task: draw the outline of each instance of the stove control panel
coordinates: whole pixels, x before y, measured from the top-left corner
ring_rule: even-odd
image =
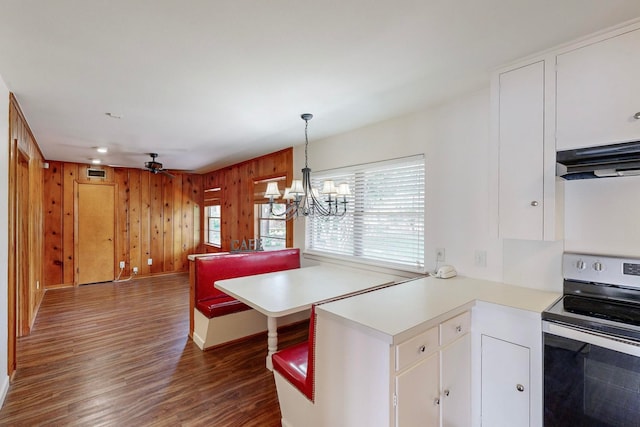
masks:
[[[565,279],[569,279],[592,282],[601,283],[640,288],[640,259],[633,259],[589,254],[565,253],[563,256],[563,275]]]

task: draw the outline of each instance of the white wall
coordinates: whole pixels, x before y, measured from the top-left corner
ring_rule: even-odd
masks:
[[[446,262],[455,266],[462,275],[540,289],[562,292],[561,259],[564,241],[542,242],[499,239],[497,225],[497,149],[490,139],[490,89],[485,88],[431,109],[376,124],[354,131],[319,141],[313,140],[313,128],[322,126],[322,117],[317,117],[310,123],[309,166],[315,171],[424,153],[426,160],[426,244],[427,268],[435,268],[435,248],[446,248]],[[298,221],[295,226],[295,247],[304,248],[304,221]],[[303,145],[294,148],[294,170],[299,171],[304,165]],[[475,258],[476,251],[486,251],[486,267],[476,265]]]
[[[497,281],[502,280],[502,243],[497,237],[496,215],[492,214],[497,202],[493,181],[491,151],[489,137],[489,89],[486,88],[432,109],[390,120],[320,141],[313,141],[313,127],[322,127],[322,117],[317,117],[309,124],[309,167],[316,171],[424,153],[426,161],[426,245],[427,267],[432,270],[435,266],[435,248],[445,248],[446,262],[454,265],[460,274]],[[300,221],[296,225],[294,246],[304,248],[304,224]],[[299,170],[303,167],[304,159],[303,145],[294,149],[294,170]],[[475,250],[487,251],[487,267],[475,266]]]
[[[565,182],[565,251],[640,258],[640,176],[569,181]]]
[[[0,150],[0,171],[3,171],[0,177],[0,200],[4,201],[0,206],[0,250],[0,408],[4,401],[9,385],[9,379],[7,369],[8,360],[7,356],[8,352],[8,242],[7,234],[8,226],[8,190],[9,150],[8,146],[9,132],[9,90],[0,76],[0,141],[4,141]]]

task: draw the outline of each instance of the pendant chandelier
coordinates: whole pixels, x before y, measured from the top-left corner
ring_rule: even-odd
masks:
[[[347,196],[351,194],[348,183],[342,183],[336,186],[332,180],[324,181],[321,192],[311,186],[311,170],[308,166],[308,121],[314,117],[309,112],[300,116],[305,122],[305,166],[302,170],[302,180],[296,179],[292,181],[292,186],[284,189],[283,202],[279,202],[286,206],[280,213],[274,209],[275,200],[281,197],[277,182],[269,182],[264,197],[269,199],[270,214],[279,217],[284,217],[288,220],[302,216],[327,217],[343,217],[347,210]]]

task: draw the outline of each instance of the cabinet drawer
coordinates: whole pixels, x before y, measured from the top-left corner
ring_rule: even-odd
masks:
[[[471,319],[470,311],[464,313],[446,321],[440,324],[440,344],[444,346],[467,333],[470,331]]]
[[[434,327],[396,346],[396,371],[402,370],[413,363],[424,358],[438,349],[438,328]]]

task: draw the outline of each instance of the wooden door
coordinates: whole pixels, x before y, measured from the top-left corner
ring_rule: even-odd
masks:
[[[17,337],[27,336],[30,332],[30,277],[29,273],[30,269],[29,220],[30,216],[29,201],[29,159],[20,151],[18,155],[17,179],[16,228],[16,268],[17,278],[16,282],[17,286],[16,300],[17,314]]]
[[[114,185],[102,184],[78,184],[77,201],[77,235],[76,239],[77,257],[76,284],[80,285],[114,280],[115,262],[115,191]]]

